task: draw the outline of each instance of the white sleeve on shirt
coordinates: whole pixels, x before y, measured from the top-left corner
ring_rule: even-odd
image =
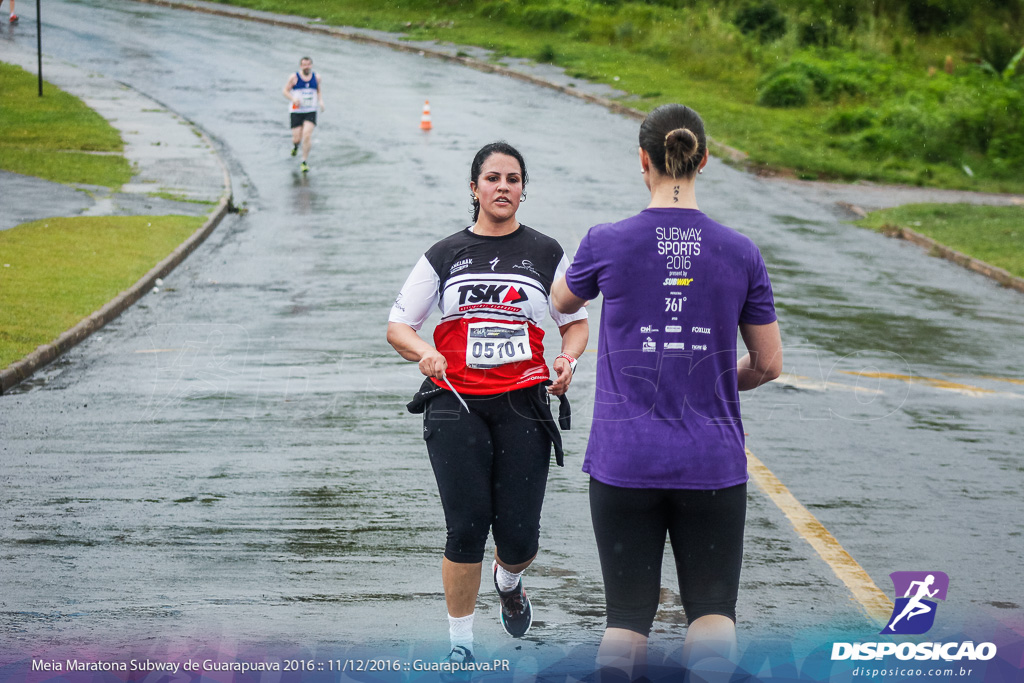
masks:
[[[588,318],[588,314],[586,308],[580,308],[577,312],[570,314],[564,314],[556,310],[549,296],[549,311],[552,318],[556,325],[560,327],[574,321]],[[557,282],[559,278],[564,276],[570,265],[571,264],[564,253],[555,272],[553,282]]]
[[[406,324],[416,330],[420,329],[429,316],[431,311],[439,302],[439,278],[425,256],[421,256],[411,272],[397,297],[389,315],[389,322],[397,322]]]

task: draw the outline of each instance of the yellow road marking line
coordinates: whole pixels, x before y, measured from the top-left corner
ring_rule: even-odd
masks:
[[[989,395],[998,393],[991,390],[941,379],[899,374],[880,372],[852,371],[840,371],[846,374],[871,378],[901,380],[910,383],[917,382],[941,389],[953,391],[969,395]]]
[[[1024,385],[1024,379],[1009,378],[996,376],[989,376],[983,375],[982,378],[985,379],[1016,384],[1019,385]]]
[[[841,545],[835,537],[791,494],[787,487],[747,448],[748,469],[756,484],[764,491],[789,519],[800,536],[809,543],[850,591],[869,617],[880,626],[885,626],[893,610],[893,604],[884,592],[879,589],[864,570]]]

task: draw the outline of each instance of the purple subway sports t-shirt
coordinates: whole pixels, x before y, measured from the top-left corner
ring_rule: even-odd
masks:
[[[594,416],[583,470],[604,484],[632,488],[720,489],[748,480],[736,374],[738,323],[769,324],[776,320],[771,286],[760,251],[750,239],[692,209],[654,208],[617,223],[596,225],[583,239],[565,278],[570,291],[584,300],[604,296],[600,323]]]

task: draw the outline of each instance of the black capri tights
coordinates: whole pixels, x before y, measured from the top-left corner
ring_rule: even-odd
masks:
[[[624,628],[648,637],[659,605],[662,561],[667,531],[672,544],[683,607],[689,624],[703,616],[714,614],[726,616],[734,621],[742,556],[746,501],[746,483],[718,490],[638,489],[611,486],[590,478],[590,504],[605,587],[608,628]]]
[[[424,414],[424,437],[442,501],[447,529],[444,557],[455,563],[476,563],[482,561],[489,529],[493,534],[498,555],[504,564],[515,565],[531,560],[538,551],[540,516],[549,466],[551,441],[527,392],[547,392],[540,385],[491,396],[462,395],[471,409],[468,415],[451,392],[445,392],[427,402]]]

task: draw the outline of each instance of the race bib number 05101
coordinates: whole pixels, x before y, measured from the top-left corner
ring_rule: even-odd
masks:
[[[467,338],[466,361],[468,367],[477,369],[492,368],[506,364],[524,361],[532,358],[528,327],[527,323],[515,324],[489,323],[470,323],[467,327]]]

